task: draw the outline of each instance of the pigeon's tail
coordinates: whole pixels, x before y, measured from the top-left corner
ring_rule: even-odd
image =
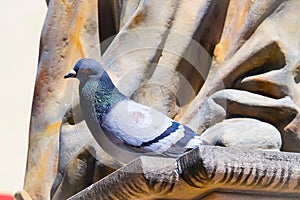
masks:
[[[172,133],[175,134],[181,135],[179,140],[177,140],[177,142],[172,144],[163,154],[173,157],[177,157],[182,154],[192,149],[196,148],[201,145],[211,145],[207,142],[191,129],[185,126],[180,124],[177,130]]]
[[[183,143],[184,141],[184,147],[189,150],[189,149],[193,149],[198,147],[200,145],[210,145],[209,143],[204,140],[204,139],[191,129],[189,127],[185,126],[184,127],[184,136],[181,140]]]
[[[187,142],[186,149],[192,149],[196,148],[200,145],[211,145],[202,138],[198,135],[196,135],[192,138],[191,139],[188,143]]]

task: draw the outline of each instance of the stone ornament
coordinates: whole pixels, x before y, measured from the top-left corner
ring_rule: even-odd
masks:
[[[234,188],[228,185],[239,185],[236,190],[260,191],[259,195],[273,187],[275,193],[282,192],[291,196],[299,195],[298,189],[299,171],[296,166],[298,162],[298,154],[283,152],[299,152],[300,119],[299,115],[300,97],[299,83],[300,79],[299,33],[298,29],[300,22],[298,15],[300,4],[299,0],[192,0],[188,1],[180,0],[148,1],[150,0],[69,1],[49,0],[48,10],[41,36],[39,63],[32,107],[27,165],[24,190],[16,194],[15,199],[66,199],[82,191],[81,195],[86,195],[85,188],[94,183],[91,194],[99,195],[104,187],[113,188],[113,177],[118,177],[121,169],[140,170],[141,174],[137,179],[147,181],[140,184],[149,188],[153,196],[167,194],[166,199],[181,185],[189,187],[202,188],[201,184],[206,183],[210,190],[192,189],[189,197],[202,197],[205,192],[214,191],[216,183],[229,192]],[[224,147],[201,147],[178,158],[176,163],[173,159],[162,171],[166,170],[166,176],[156,178],[155,166],[151,158],[143,157],[128,165],[108,154],[95,142],[84,121],[79,103],[76,81],[66,81],[62,78],[73,66],[79,58],[93,58],[102,63],[117,88],[128,97],[137,102],[153,108],[196,131],[213,143]],[[137,190],[140,195],[140,186],[130,184],[126,178],[126,174],[120,178],[123,191]],[[222,157],[216,165],[207,161],[205,156],[211,152],[217,152],[216,157]],[[173,164],[181,163],[183,172],[177,180],[172,170],[179,167]],[[197,170],[203,171],[204,175],[196,175],[189,166],[197,166]],[[253,182],[242,182],[253,178]],[[213,170],[218,178],[212,177]],[[233,159],[227,155],[237,155]],[[240,122],[248,130],[244,130]]]

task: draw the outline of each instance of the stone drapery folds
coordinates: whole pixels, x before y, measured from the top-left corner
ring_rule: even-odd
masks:
[[[236,127],[236,120],[248,123],[246,135],[243,144],[244,148],[252,148],[256,141],[262,142],[260,148],[294,152],[300,152],[300,85],[300,39],[298,29],[300,22],[297,16],[300,8],[300,2],[296,0],[241,0],[192,0],[188,1],[182,0],[116,0],[102,1],[92,0],[88,1],[50,0],[48,4],[48,11],[42,32],[38,71],[35,88],[30,128],[28,157],[24,190],[15,196],[19,198],[31,199],[61,199],[69,197],[124,165],[106,153],[93,141],[85,124],[81,117],[78,105],[77,82],[63,80],[63,75],[72,68],[74,63],[82,57],[92,57],[103,63],[116,86],[125,94],[138,102],[152,107],[190,127],[205,137],[229,147],[235,147],[236,139],[226,131]],[[263,134],[266,129],[266,125],[275,136],[270,140],[260,137],[260,125]]]

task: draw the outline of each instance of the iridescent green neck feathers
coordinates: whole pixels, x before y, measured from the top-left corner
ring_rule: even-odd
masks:
[[[99,121],[102,121],[103,118],[108,111],[109,111],[110,107],[121,100],[125,99],[126,97],[118,91],[118,90],[114,85],[106,72],[105,72],[101,74],[101,77],[97,76],[91,77],[86,82],[82,83],[80,83],[81,99],[80,98],[82,110],[85,107],[94,113]]]

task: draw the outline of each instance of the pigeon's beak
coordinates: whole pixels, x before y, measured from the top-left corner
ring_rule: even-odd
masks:
[[[69,78],[75,78],[76,76],[76,71],[73,69],[71,69],[64,77],[64,79]]]

